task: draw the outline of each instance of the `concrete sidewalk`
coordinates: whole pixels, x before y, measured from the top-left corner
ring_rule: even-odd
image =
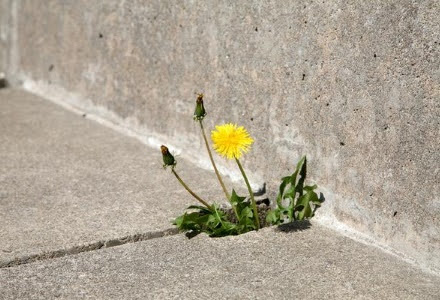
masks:
[[[361,244],[313,223],[295,227],[269,228],[239,236],[213,239],[202,234],[190,240],[183,235],[165,236],[173,233],[169,221],[183,210],[192,201],[169,174],[161,169],[160,152],[156,149],[150,149],[133,139],[115,132],[83,117],[67,111],[45,100],[18,90],[5,89],[0,92],[0,299],[122,299],[126,298],[153,299],[185,298],[190,299],[211,297],[233,299],[279,298],[284,299],[304,298],[309,299],[440,299],[440,277],[427,274],[408,264],[373,247]],[[196,169],[180,159],[181,175],[202,194],[212,199],[221,200],[222,194],[211,172]],[[140,239],[145,241],[118,245]]]
[[[297,231],[294,227],[285,232],[269,228],[239,236],[222,238],[210,238],[203,234],[189,240],[183,235],[172,236],[49,260],[0,270],[1,294],[7,299],[80,299],[246,299],[436,299],[440,298],[440,278],[424,274],[395,258],[381,252],[377,249],[357,243],[320,226],[313,224]]]
[[[0,91],[0,266],[15,264],[43,257],[57,256],[118,244],[130,239],[148,238],[166,235],[172,226],[170,221],[194,201],[170,173],[163,170],[160,150],[147,147],[136,140],[119,134],[84,117],[67,111],[47,101],[21,91],[6,89]],[[214,175],[209,172],[192,167],[183,160],[179,160],[178,169],[180,174],[195,191],[211,199],[223,200],[223,195]]]

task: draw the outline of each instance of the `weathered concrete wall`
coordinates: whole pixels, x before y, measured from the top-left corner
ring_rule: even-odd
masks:
[[[9,49],[10,41],[11,27],[10,12],[11,14],[10,4],[10,0],[0,0],[0,73],[5,72],[8,67],[7,65],[9,60],[8,55],[9,57]]]
[[[225,1],[29,1],[17,1],[17,71],[14,75],[33,91],[67,91],[75,93],[75,100],[64,98],[86,109],[100,108],[94,112],[116,117],[142,134],[169,137],[161,142],[178,145],[193,153],[201,149],[206,160],[201,138],[191,117],[194,108],[195,92],[204,92],[209,116],[206,126],[232,121],[246,126],[256,141],[253,151],[246,157],[245,166],[253,172],[254,181],[267,181],[271,193],[275,193],[278,178],[291,172],[295,162],[303,154],[308,154],[310,176],[323,190],[328,200],[317,216],[325,223],[336,220],[414,259],[424,266],[440,271],[440,208],[439,189],[440,43],[440,2],[436,0],[424,1],[266,1],[251,2]]]

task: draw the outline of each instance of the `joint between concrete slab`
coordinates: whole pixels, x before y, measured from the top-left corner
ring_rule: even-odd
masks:
[[[8,268],[30,263],[38,261],[52,259],[87,252],[98,250],[104,248],[109,248],[121,245],[165,237],[178,234],[179,233],[177,228],[169,228],[165,230],[149,232],[130,235],[124,237],[95,242],[85,245],[75,246],[68,249],[64,249],[49,251],[43,253],[20,257],[10,261],[0,262],[0,268]]]

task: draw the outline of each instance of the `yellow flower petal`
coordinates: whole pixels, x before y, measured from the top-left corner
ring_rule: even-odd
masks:
[[[242,154],[248,152],[251,146],[254,141],[244,127],[235,124],[229,123],[222,125],[217,125],[215,130],[211,132],[211,138],[213,142],[213,146],[216,152],[220,154],[220,155],[229,159],[240,158]]]

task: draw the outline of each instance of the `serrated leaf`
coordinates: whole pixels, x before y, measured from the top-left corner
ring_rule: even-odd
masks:
[[[230,201],[232,205],[237,204],[239,204],[243,202],[246,198],[247,197],[241,197],[237,195],[234,189],[233,188],[231,196]]]
[[[233,188],[230,200],[231,205],[234,207],[237,212],[238,215],[240,215],[242,210],[247,206],[248,206],[245,201],[246,197],[242,197],[237,195],[234,189]]]

